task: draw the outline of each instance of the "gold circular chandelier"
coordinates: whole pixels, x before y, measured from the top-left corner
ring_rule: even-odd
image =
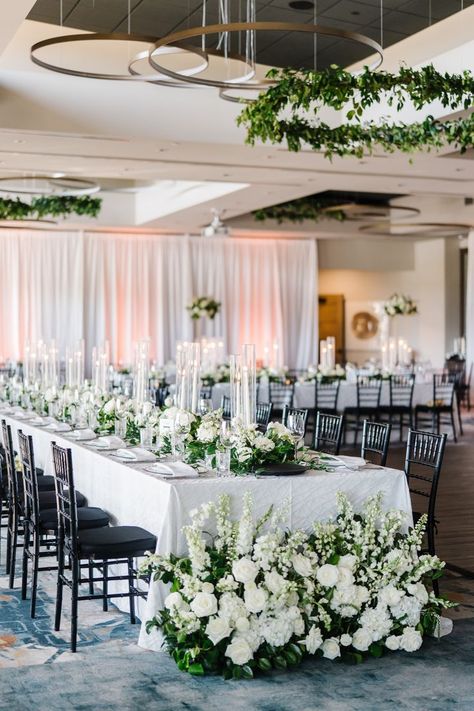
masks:
[[[131,4],[129,0],[128,33],[86,33],[63,35],[42,40],[31,47],[31,58],[34,63],[45,69],[71,76],[93,79],[148,82],[164,86],[189,88],[214,87],[219,88],[221,98],[233,102],[250,102],[254,94],[265,90],[275,84],[274,80],[257,76],[257,44],[260,33],[276,32],[285,34],[300,33],[313,37],[314,54],[316,58],[317,37],[321,36],[355,43],[375,53],[376,58],[369,68],[375,70],[383,63],[383,50],[381,44],[369,37],[360,33],[317,24],[315,11],[312,23],[256,21],[256,0],[240,0],[238,6],[230,0],[202,0],[201,24],[160,37],[131,33]],[[96,59],[93,53],[76,52],[76,47],[85,47],[89,41],[102,49],[100,55],[101,67],[94,66]],[[237,91],[245,92],[248,98],[237,95]],[[208,18],[217,18],[217,22],[208,23]],[[62,26],[62,0],[59,0]],[[53,56],[56,47],[59,51],[58,56]]]
[[[466,233],[473,227],[469,225],[461,223],[428,223],[424,222],[414,223],[409,223],[401,221],[396,223],[382,221],[360,226],[359,231],[365,234],[377,236],[408,237],[418,236],[427,237],[451,237],[461,235]]]
[[[43,175],[22,175],[16,176],[0,177],[0,193],[5,193],[21,195],[71,197],[76,197],[92,195],[100,191],[100,185],[94,181],[88,179],[69,177],[63,174]]]
[[[404,219],[414,218],[420,214],[420,210],[414,207],[401,205],[381,204],[359,203],[354,202],[345,204],[333,205],[324,209],[324,213],[339,212],[343,212],[346,221],[362,222],[375,221],[379,224],[383,221],[389,222],[394,220],[402,222]]]

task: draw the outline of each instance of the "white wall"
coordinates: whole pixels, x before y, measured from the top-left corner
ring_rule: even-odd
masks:
[[[446,352],[452,348],[452,339],[459,335],[459,245],[457,240],[433,239],[414,243],[393,241],[343,241],[321,244],[319,250],[320,259],[319,290],[321,294],[343,294],[346,301],[386,301],[394,292],[403,293],[418,301],[419,315],[408,317],[398,317],[395,325],[396,335],[407,339],[421,360],[430,360],[435,368],[443,365]],[[374,355],[372,350],[346,351],[347,360],[361,362]]]

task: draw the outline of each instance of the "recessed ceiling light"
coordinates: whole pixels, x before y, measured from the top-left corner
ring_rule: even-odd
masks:
[[[309,10],[314,8],[314,2],[313,2],[309,0],[291,0],[293,1],[289,2],[289,7],[296,10]]]

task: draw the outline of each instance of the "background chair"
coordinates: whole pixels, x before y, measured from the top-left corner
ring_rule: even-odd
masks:
[[[264,432],[266,431],[272,415],[273,405],[270,401],[270,403],[258,403],[256,407],[256,422],[260,431]]]
[[[345,427],[345,431],[354,431],[354,444],[357,443],[358,434],[361,427],[361,422],[363,419],[378,420],[380,416],[380,403],[382,383],[382,379],[369,376],[362,376],[358,375],[356,383],[356,396],[357,402],[356,406],[352,406],[346,407],[344,411]]]
[[[164,406],[166,398],[169,396],[170,390],[169,385],[159,385],[155,390],[155,405],[161,408]]]
[[[390,441],[391,428],[391,424],[380,423],[372,422],[365,420],[363,424],[363,428],[361,450],[361,454],[362,458],[367,459],[372,462],[385,467],[387,459]]]
[[[230,420],[231,418],[231,401],[229,396],[225,395],[223,395],[220,406],[222,410],[223,414],[223,419],[226,420]]]
[[[291,408],[293,406],[294,394],[294,382],[288,382],[284,380],[274,382],[270,381],[269,384],[269,400],[273,406],[273,413],[278,416],[283,413],[285,407]]]
[[[315,428],[312,446],[314,450],[321,452],[335,455],[339,454],[342,438],[344,421],[342,415],[335,415],[321,412],[317,412],[316,417]]]
[[[425,404],[418,404],[415,408],[415,429],[418,430],[420,426],[428,428],[430,424],[433,432],[440,434],[440,429],[442,425],[447,425],[451,427],[453,435],[454,441],[457,442],[457,438],[455,420],[455,386],[448,373],[435,373],[433,376],[433,391],[432,400]]]
[[[428,517],[426,531],[427,535],[428,551],[431,555],[435,555],[435,535],[437,522],[435,516],[437,492],[446,443],[448,435],[409,430],[405,459],[405,472],[411,493],[420,500],[427,500],[426,511],[419,512],[415,503],[413,512],[415,524],[423,513],[427,513]],[[439,593],[438,581],[433,581],[433,586],[435,593]]]
[[[388,421],[391,425],[393,429],[398,427],[399,430],[400,442],[403,442],[403,431],[406,425],[409,429],[413,429],[413,398],[415,382],[415,374],[407,375],[392,375],[389,380],[389,406],[380,406],[379,411],[382,419],[388,416]]]
[[[304,408],[296,408],[288,406],[284,406],[281,420],[282,424],[289,428],[289,421],[292,416],[297,418],[302,429],[303,441],[306,434],[308,415],[308,410]]]
[[[340,385],[340,378],[336,378],[324,377],[322,381],[315,380],[315,412],[318,412],[332,414],[337,414],[337,407]]]

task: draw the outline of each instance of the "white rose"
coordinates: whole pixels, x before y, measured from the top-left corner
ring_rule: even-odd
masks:
[[[422,643],[422,636],[419,631],[412,627],[408,627],[404,629],[400,639],[400,649],[401,649],[407,652],[415,652],[421,647]]]
[[[242,632],[246,632],[250,629],[250,624],[248,619],[244,617],[240,617],[236,620],[235,625],[237,631]]]
[[[208,582],[204,582],[202,585],[202,592],[211,593],[215,592],[214,591],[214,585]]]
[[[359,607],[363,604],[368,601],[370,597],[370,593],[368,589],[364,586],[357,585],[359,586],[353,586],[356,594],[356,600]]]
[[[216,436],[215,428],[208,424],[201,424],[198,428],[196,434],[197,439],[201,442],[208,443],[212,442]]]
[[[369,647],[373,641],[371,633],[367,630],[363,628],[359,628],[354,634],[352,640],[352,644],[354,648],[360,651],[366,651]]]
[[[252,657],[252,651],[247,641],[241,638],[235,638],[227,648],[225,654],[225,656],[229,657],[234,664],[240,666],[246,664]]]
[[[415,584],[411,584],[407,586],[408,592],[416,598],[420,602],[424,605],[427,604],[429,597],[428,592],[425,586],[421,583],[417,583]]]
[[[251,459],[252,455],[252,449],[249,447],[244,447],[240,449],[239,449],[237,453],[237,458],[239,462],[240,463],[244,463],[250,459]]]
[[[399,589],[392,585],[389,585],[384,588],[380,590],[378,596],[380,600],[389,606],[393,606],[398,605],[400,601],[405,594],[405,592]]]
[[[336,638],[330,638],[325,640],[322,646],[323,656],[324,657],[330,660],[334,660],[336,658],[341,656],[340,647],[338,642]]]
[[[195,419],[194,415],[192,413],[182,410],[178,410],[176,417],[176,425],[182,427],[186,427],[190,426]]]
[[[340,638],[340,642],[341,646],[347,647],[351,645],[352,641],[352,637],[348,634],[342,634]]]
[[[357,557],[351,554],[347,554],[339,558],[338,565],[339,568],[346,568],[353,571],[357,563]]]
[[[180,610],[184,609],[188,607],[187,603],[184,600],[179,592],[171,592],[165,599],[164,604],[167,609],[172,610]]]
[[[152,403],[150,402],[146,402],[143,404],[142,411],[143,415],[147,415],[152,411],[153,407]]]
[[[302,554],[296,554],[292,557],[291,562],[296,573],[304,577],[308,577],[312,575],[312,565],[311,561],[307,557]]]
[[[339,571],[337,566],[329,564],[323,564],[318,570],[316,574],[317,579],[320,584],[325,587],[334,587],[337,583],[339,579]]]
[[[286,426],[279,422],[272,422],[268,425],[267,430],[267,432],[271,432],[271,431],[275,432],[278,436],[290,436],[290,432]]]
[[[258,573],[258,568],[256,564],[248,558],[245,557],[233,562],[232,568],[232,572],[234,577],[237,581],[245,584],[254,581]]]
[[[275,447],[274,442],[270,439],[264,436],[260,436],[255,439],[254,444],[255,448],[262,451],[267,452],[272,451]]]
[[[285,579],[276,571],[272,571],[265,574],[265,584],[270,592],[276,595],[280,594],[285,584]]]
[[[338,570],[339,576],[338,585],[345,587],[352,586],[354,581],[353,575],[350,569],[346,567],[339,568],[338,566]]]
[[[245,589],[244,596],[244,600],[246,608],[252,613],[258,613],[265,609],[266,604],[267,600],[267,594],[265,590],[252,585],[252,586]]]
[[[221,617],[215,617],[210,619],[206,627],[205,632],[207,636],[214,645],[216,645],[223,639],[230,636],[232,630],[229,625],[228,620]]]
[[[319,628],[313,625],[310,629],[304,641],[306,648],[308,653],[312,655],[320,648],[323,642],[321,632]]]
[[[213,615],[217,612],[217,600],[214,594],[205,592],[198,592],[191,604],[191,608],[197,617],[205,617]]]
[[[390,635],[385,641],[385,645],[388,649],[392,651],[396,651],[399,650],[401,637],[394,635]]]

